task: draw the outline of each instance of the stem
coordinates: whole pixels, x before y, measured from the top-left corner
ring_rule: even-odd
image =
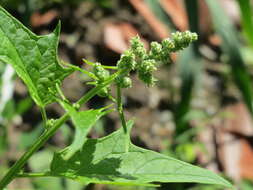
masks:
[[[84,69],[82,69],[78,67],[68,63],[63,63],[65,64],[69,67],[70,67],[86,75],[95,80],[99,79],[92,73]]]
[[[65,101],[67,101],[67,99],[63,93],[58,83],[56,83],[56,89],[61,98]]]
[[[40,110],[44,125],[44,126],[47,130],[48,127],[47,122],[47,116],[46,111],[44,107],[40,107]]]
[[[123,126],[123,129],[126,137],[125,140],[125,151],[128,152],[129,148],[129,137],[130,139],[127,129],[126,121],[124,116],[123,107],[121,96],[121,87],[120,89],[119,85],[117,85],[117,105],[118,111],[122,126]]]
[[[88,101],[88,100],[94,96],[94,92],[96,94],[97,92],[108,85],[113,81],[114,81],[115,78],[120,75],[120,72],[117,72],[115,73],[109,77],[106,81],[92,89],[87,93],[86,94],[86,95],[79,99],[79,100],[76,104],[80,106],[81,105]],[[100,90],[97,90],[98,89]]]
[[[27,152],[25,152],[19,160],[15,162],[15,163],[10,169],[8,172],[3,178],[0,183],[0,190],[1,190],[5,187],[13,180],[16,175],[25,164],[27,161],[33,154],[35,152],[51,137],[64,122],[66,122],[69,117],[69,116],[66,112],[61,118],[56,121],[55,125],[50,128],[43,133]]]
[[[113,66],[101,65],[103,68],[108,69],[116,70],[119,68],[117,66]],[[93,66],[96,64],[85,59],[83,59],[83,62],[89,65]]]
[[[23,154],[20,159],[16,161],[14,165],[10,168],[6,175],[4,176],[0,182],[0,190],[4,188],[15,178],[17,174],[31,156],[41,147],[42,147],[49,138],[52,137],[59,127],[69,119],[69,114],[65,113],[62,117],[57,120],[56,121],[54,125],[43,133],[34,144],[30,147],[28,151]],[[103,88],[108,85],[117,77],[119,73],[118,72],[114,74],[108,79],[108,80],[87,92],[76,104],[79,108],[81,106],[80,105],[85,103],[91,99],[94,96]]]
[[[21,173],[16,175],[16,177],[20,178],[25,177],[32,177],[30,178],[35,177],[53,177],[51,173],[50,176],[48,172],[37,172],[39,173],[35,172],[37,173]]]
[[[102,65],[103,68],[108,69],[117,70],[119,68],[116,66],[112,66]]]

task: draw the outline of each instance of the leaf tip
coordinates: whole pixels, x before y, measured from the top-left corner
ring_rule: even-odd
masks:
[[[59,36],[60,35],[61,27],[61,21],[59,20],[57,25],[53,32],[56,36]]]

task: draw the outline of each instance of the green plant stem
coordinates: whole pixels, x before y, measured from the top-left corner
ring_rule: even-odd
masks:
[[[25,172],[23,173],[19,173],[14,177],[21,178],[30,178],[45,177],[63,177],[65,176],[57,175],[53,175],[52,173],[48,172],[35,172],[29,173]]]
[[[116,66],[111,66],[105,65],[101,65],[103,68],[108,69],[116,70],[119,68]],[[85,59],[83,59],[83,62],[91,66],[94,66],[96,64]]]
[[[20,159],[16,161],[14,165],[10,168],[6,175],[4,176],[0,182],[0,190],[4,189],[16,176],[17,174],[31,156],[41,147],[45,144],[49,138],[53,136],[59,127],[69,119],[69,114],[65,113],[62,117],[57,120],[56,121],[54,125],[43,133],[34,144],[30,147],[28,151],[23,154]],[[108,85],[117,77],[119,73],[116,73],[112,75],[111,76],[108,80],[92,89],[83,96],[76,104],[79,108],[81,106],[80,105],[85,103],[91,99],[94,96],[103,88]]]
[[[63,93],[58,83],[57,82],[56,87],[57,91],[61,98],[65,101],[67,101],[67,99]]]
[[[67,66],[76,70],[86,75],[95,80],[98,80],[98,78],[92,73],[84,69],[78,67],[74,65],[67,63],[63,61],[61,62],[66,65],[67,65]]]
[[[42,118],[44,125],[44,126],[47,130],[48,127],[47,122],[47,116],[46,111],[44,107],[40,107],[40,110]]]
[[[86,95],[79,99],[79,102],[78,100],[77,105],[81,105],[88,101],[90,99],[94,96],[94,92],[96,94],[97,92],[106,86],[113,82],[115,78],[121,74],[120,72],[117,72],[115,73],[109,77],[106,81],[101,84],[96,86],[96,87],[92,89],[87,93],[86,94]],[[96,90],[99,89],[98,91]]]
[[[52,174],[50,176],[48,172],[37,172],[35,173],[21,173],[16,175],[16,177],[23,178],[24,177],[28,177],[32,178],[33,177],[50,177],[48,176],[53,177]],[[57,177],[59,176],[54,176]]]
[[[119,68],[116,66],[112,66],[102,65],[103,68],[108,69],[117,70]]]
[[[55,125],[50,128],[43,133],[28,151],[24,153],[20,159],[12,166],[8,172],[3,178],[0,183],[0,190],[1,190],[5,187],[13,180],[16,175],[24,165],[27,161],[33,154],[35,152],[49,139],[64,122],[66,122],[69,117],[69,116],[66,112],[61,118],[56,121]]]
[[[120,89],[119,85],[117,85],[117,107],[118,111],[122,126],[123,126],[123,128],[126,138],[125,137],[125,142],[126,148],[125,146],[125,151],[128,152],[129,148],[129,137],[130,139],[127,129],[126,121],[124,116],[123,107],[121,96],[121,87]]]

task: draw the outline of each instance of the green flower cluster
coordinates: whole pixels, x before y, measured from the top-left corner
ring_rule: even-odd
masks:
[[[109,78],[110,74],[108,70],[104,69],[100,63],[95,63],[93,66],[93,72],[94,74],[97,78],[94,83],[91,84],[94,84],[96,86],[102,83]],[[98,95],[102,97],[107,97],[109,95],[110,89],[109,87],[105,87],[99,91]]]
[[[148,52],[145,48],[138,35],[131,40],[131,45],[130,49],[125,52],[121,57],[117,64],[118,69],[121,73],[119,77],[117,77],[116,82],[121,88],[126,88],[131,87],[132,83],[129,77],[130,71],[137,71],[139,79],[143,81],[147,86],[153,86],[156,80],[153,76],[153,71],[157,70],[157,63],[168,63],[170,60],[169,53],[176,52],[185,48],[189,46],[190,43],[197,40],[198,37],[196,33],[191,33],[190,31],[180,32],[173,33],[171,38],[166,39],[161,42],[161,44],[157,42],[152,42],[150,45],[150,49]]]
[[[118,70],[120,71],[120,75],[117,77],[115,81],[117,85],[118,85],[122,88],[130,88],[132,86],[132,82],[129,76],[130,71],[135,70],[136,64],[135,57],[132,51],[130,50],[129,50],[122,54],[120,59],[117,63]]]
[[[162,45],[165,50],[169,53],[174,52],[178,52],[176,51],[182,50],[187,47],[188,47],[190,43],[197,40],[198,37],[196,33],[191,33],[190,31],[187,31],[183,32],[178,32],[172,33],[172,38],[170,39],[166,39],[162,41]]]
[[[187,47],[193,41],[197,40],[197,34],[187,31],[183,32],[177,32],[172,34],[172,37],[164,40],[160,43],[156,42],[152,42],[150,45],[150,49],[148,52],[145,48],[138,35],[130,41],[131,47],[126,51],[122,54],[120,59],[117,63],[117,69],[119,73],[118,77],[115,80],[116,84],[121,88],[128,88],[132,86],[132,82],[129,76],[131,71],[136,71],[140,80],[144,82],[148,86],[153,86],[156,80],[153,76],[153,72],[157,69],[157,64],[162,63],[169,63],[170,59],[169,54],[183,49]],[[90,64],[94,67],[92,73],[94,81],[89,83],[96,86],[101,84],[105,81],[110,77],[110,72],[104,68],[107,68],[99,63]],[[110,87],[105,87],[97,94],[102,97],[107,97],[110,93]]]

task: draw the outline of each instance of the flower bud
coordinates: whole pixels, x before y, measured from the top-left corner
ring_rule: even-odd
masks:
[[[139,79],[143,81],[143,82],[149,86],[152,86],[154,84],[155,80],[153,76],[152,77],[152,72],[156,70],[157,69],[155,65],[156,63],[156,61],[152,59],[148,59],[150,60],[145,60],[137,67],[138,75]]]
[[[152,75],[152,73],[143,73],[142,71],[138,71],[138,75],[139,79],[143,81],[147,86],[153,86],[156,81],[157,81]]]
[[[101,81],[105,81],[110,75],[109,71],[108,71],[102,67],[103,66],[99,63],[95,63],[94,67],[93,68],[93,72],[97,78]]]
[[[144,59],[147,55],[147,53],[143,43],[141,41],[139,36],[134,37],[130,42],[131,44],[131,51],[133,52],[137,59]]]
[[[116,82],[118,86],[119,84],[119,87],[124,88],[131,88],[132,86],[132,80],[128,77],[124,76],[126,77],[120,77],[116,78]]]
[[[139,64],[137,70],[142,72],[143,73],[150,73],[156,70],[157,70],[156,65],[155,67],[156,61],[153,59],[147,59],[149,60],[145,60]]]
[[[160,60],[161,52],[162,54],[162,48],[161,44],[160,44],[157,42],[151,42],[150,47],[151,45],[150,50],[150,57],[153,59]]]
[[[197,40],[197,34],[195,33],[191,33],[190,31],[186,31],[184,32],[177,32],[172,34],[172,41],[174,42],[175,48],[174,47],[173,52],[184,49],[185,48],[189,46],[193,41]]]
[[[110,89],[106,87],[102,88],[97,94],[98,96],[103,97],[108,97],[109,95]]]
[[[134,37],[130,40],[131,48],[132,49],[137,49],[139,47],[144,47],[143,43],[141,41],[139,36],[138,35]]]
[[[167,53],[169,53],[173,51],[175,47],[174,41],[168,38],[168,39],[163,40],[162,43],[162,50]]]
[[[126,51],[123,55],[122,53],[120,60],[117,62],[117,66],[119,69],[128,70],[133,70],[135,69],[136,61],[135,63],[135,58],[134,54],[130,51]]]

